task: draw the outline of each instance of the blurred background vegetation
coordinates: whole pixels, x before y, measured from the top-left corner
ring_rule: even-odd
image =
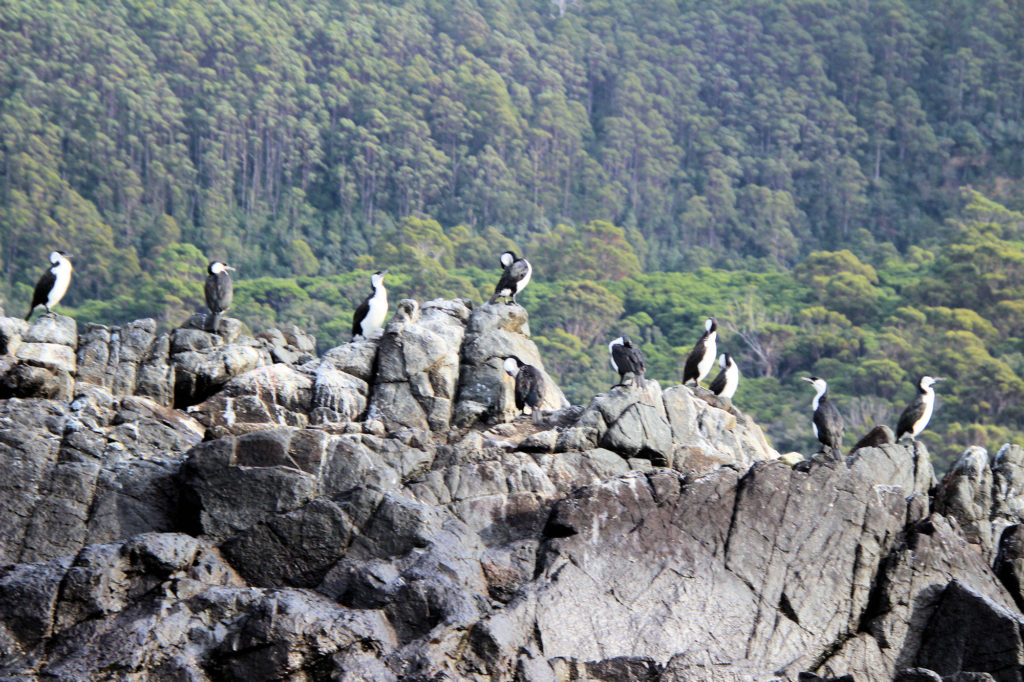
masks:
[[[745,377],[735,402],[765,425],[776,448],[810,451],[809,388],[795,379],[810,372],[826,377],[849,424],[848,444],[877,421],[895,422],[920,373],[948,376],[927,442],[940,467],[971,443],[995,447],[1024,433],[1024,105],[1024,3],[1019,0],[742,0],[663,1],[535,0],[376,1],[10,0],[0,5],[0,293],[8,314],[22,316],[50,249],[75,253],[75,279],[64,304],[82,322],[118,323],[150,315],[169,328],[201,306],[205,262],[218,257],[238,267],[235,314],[255,329],[291,322],[315,332],[324,348],[346,341],[355,303],[369,291],[369,271],[388,266],[391,299],[457,296],[484,301],[499,277],[497,254],[511,247],[535,264],[535,280],[521,297],[547,364],[572,399],[581,403],[613,382],[605,344],[624,332],[642,341],[652,377],[674,384],[707,315],[720,319],[723,348],[736,355]]]

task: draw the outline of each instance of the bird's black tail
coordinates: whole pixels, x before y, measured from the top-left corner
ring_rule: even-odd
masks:
[[[211,315],[207,319],[207,331],[210,331],[214,333],[218,333],[219,329],[220,319],[221,313],[213,312],[211,310]]]
[[[35,307],[31,307],[28,313],[25,317],[25,321],[28,322],[30,318],[34,311]]]

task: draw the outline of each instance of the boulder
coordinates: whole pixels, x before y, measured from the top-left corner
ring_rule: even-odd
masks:
[[[239,437],[226,437],[204,443],[191,451],[182,471],[183,484],[188,498],[192,503],[193,522],[207,535],[216,538],[226,538],[279,514],[295,510],[313,500],[317,491],[316,474],[320,469],[327,451],[328,436],[320,432],[294,429],[259,430]]]
[[[464,301],[430,301],[419,307],[416,302],[407,299],[400,302],[380,341],[377,370],[369,410],[370,417],[381,420],[390,431],[404,427],[447,432],[453,412],[458,379],[460,350],[470,309]]]
[[[695,393],[689,387],[678,385],[665,390],[663,396],[664,409],[672,431],[673,449],[673,467],[687,474],[705,474],[725,464],[745,469],[755,462],[777,458],[779,454],[769,446],[759,426],[732,405],[725,409],[708,401],[717,397],[699,386]]]
[[[1024,661],[1024,642],[1021,635],[1024,618],[975,590],[969,585],[955,579],[943,588],[922,635],[916,658],[917,665],[932,670],[943,676],[958,675],[958,679],[963,679],[963,672],[987,673],[998,682],[1019,680]]]
[[[527,312],[517,304],[486,304],[473,310],[466,326],[466,335],[462,347],[462,352],[457,411],[459,425],[466,426],[478,419],[491,423],[510,421],[520,414],[514,402],[514,379],[505,372],[503,365],[505,359],[514,356],[540,370],[545,382],[540,410],[557,410],[568,406],[568,402],[554,380],[546,372],[537,347],[530,338]]]
[[[26,343],[54,344],[74,349],[78,346],[78,335],[77,324],[74,319],[67,316],[52,314],[44,314],[35,318],[23,335],[22,341]]]
[[[955,517],[958,521],[970,541],[981,546],[987,554],[993,554],[995,550],[995,539],[989,518],[992,507],[993,474],[989,464],[988,453],[983,447],[973,446],[964,451],[939,484],[935,493],[935,508],[937,512]]]
[[[88,325],[80,340],[77,355],[79,368],[76,380],[80,383],[87,383],[102,387],[114,395],[132,395],[135,391],[140,365],[147,356],[156,338],[156,320],[144,319],[132,322],[122,327],[108,327],[92,324]]]
[[[189,409],[190,413],[207,427],[213,436],[238,435],[255,430],[288,426],[302,427],[309,423],[309,412],[313,403],[314,379],[310,376],[280,362],[250,370],[229,379],[219,391],[202,403]]]
[[[270,354],[253,340],[242,339],[239,343],[223,345],[220,336],[202,331],[184,328],[175,331],[170,340],[171,358],[174,379],[173,384],[174,406],[182,409],[201,402],[218,390],[232,378],[259,367],[272,364]]]
[[[0,317],[0,355],[13,355],[17,350],[28,330],[28,323],[19,318],[4,317]]]

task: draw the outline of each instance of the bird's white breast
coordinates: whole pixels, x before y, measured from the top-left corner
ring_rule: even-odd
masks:
[[[382,329],[388,310],[388,303],[386,289],[380,286],[369,300],[368,304],[369,308],[366,317],[362,322],[363,336],[368,338],[378,330]]]
[[[71,262],[66,259],[63,259],[51,269],[55,276],[55,281],[47,297],[47,307],[54,307],[62,298],[66,292],[69,286],[72,269]]]
[[[705,342],[703,357],[698,362],[698,375],[697,382],[701,381],[710,371],[714,364],[717,355],[716,340],[717,332],[711,332],[708,336]]]
[[[720,395],[722,397],[731,399],[734,395],[738,387],[739,375],[738,366],[733,362],[725,371],[725,386]]]
[[[915,438],[922,432],[927,425],[933,412],[934,404],[934,393],[929,390],[923,397],[924,406],[924,410],[920,418],[913,424],[911,434]]]

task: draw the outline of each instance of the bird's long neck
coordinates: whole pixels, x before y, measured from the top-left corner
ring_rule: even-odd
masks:
[[[63,272],[70,272],[72,269],[72,264],[68,259],[61,257],[58,261],[51,266],[51,271],[56,275]]]
[[[827,401],[827,386],[826,386],[819,389],[815,397],[812,402],[812,406],[814,410],[818,409],[821,402],[823,401]]]
[[[386,298],[387,294],[386,289],[383,282],[376,284],[373,288],[373,294],[372,298],[377,299]]]
[[[934,389],[930,386],[928,387],[919,389],[919,394],[922,400],[927,404],[932,404],[934,400],[935,396]]]

